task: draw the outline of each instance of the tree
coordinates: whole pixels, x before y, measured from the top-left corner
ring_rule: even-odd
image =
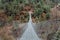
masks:
[[[60,40],[60,31],[58,31],[54,34],[53,39],[54,40]]]

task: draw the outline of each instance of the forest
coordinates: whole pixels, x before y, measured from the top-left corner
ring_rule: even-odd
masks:
[[[8,19],[5,19],[9,22],[10,21],[16,20],[20,20],[21,23],[28,22],[29,18],[28,10],[29,11],[33,11],[32,17],[33,23],[34,21],[39,22],[43,20],[47,20],[51,17],[49,17],[50,11],[51,8],[55,6],[53,5],[57,5],[60,1],[60,0],[0,0],[0,10],[5,12],[3,13],[6,17]],[[3,16],[3,15],[2,14],[2,16]]]

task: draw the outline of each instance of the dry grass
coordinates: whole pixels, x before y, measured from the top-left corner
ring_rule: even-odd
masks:
[[[11,33],[12,26],[10,26],[6,27],[8,26],[1,28],[0,31],[0,35],[3,40],[16,40],[12,34],[12,31]]]

